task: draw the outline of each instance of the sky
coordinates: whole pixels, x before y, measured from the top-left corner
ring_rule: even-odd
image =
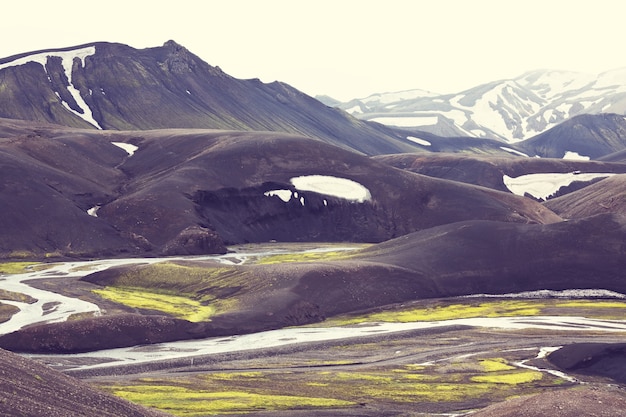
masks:
[[[21,0],[3,4],[3,23],[0,27],[0,57],[49,48],[58,48],[98,41],[120,42],[136,48],[160,46],[169,39],[174,40],[210,64],[237,78],[259,78],[264,82],[283,81],[310,95],[326,95],[344,101],[377,93],[419,89],[440,93],[454,93],[491,81],[513,78],[535,69],[554,69],[597,74],[626,66],[626,53],[623,46],[626,3],[621,0],[407,0],[180,0],[173,1],[121,0],[93,1],[75,0]]]

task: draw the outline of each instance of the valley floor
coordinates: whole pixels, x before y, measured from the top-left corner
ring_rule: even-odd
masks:
[[[491,329],[451,326],[446,327],[321,342],[304,343],[271,348],[197,356],[181,361],[147,363],[142,366],[129,366],[100,371],[96,369],[70,372],[105,390],[138,403],[182,416],[227,415],[268,416],[408,416],[459,415],[514,396],[593,385],[599,389],[610,389],[610,381],[587,376],[584,380],[557,371],[544,357],[546,352],[565,344],[584,342],[622,342],[624,334],[606,335],[601,332]]]

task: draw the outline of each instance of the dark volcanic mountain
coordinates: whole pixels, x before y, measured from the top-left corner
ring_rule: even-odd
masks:
[[[49,125],[28,126],[25,122],[5,121],[1,123],[5,138],[0,140],[1,191],[4,212],[0,220],[0,252],[4,257],[18,255],[116,256],[122,254],[191,254],[224,252],[223,243],[282,241],[344,241],[377,242],[433,226],[461,220],[478,219],[541,223],[559,221],[559,217],[535,202],[505,193],[423,176],[400,170],[317,140],[285,134],[203,130],[163,130],[124,132],[72,129]],[[132,156],[119,146],[137,147]]]
[[[100,42],[68,48],[33,52],[0,59],[0,117],[55,123],[72,127],[122,130],[176,128],[200,128],[284,132],[318,138],[338,146],[369,154],[375,154],[415,150],[416,146],[382,125],[361,121],[340,110],[328,107],[286,84],[278,82],[265,84],[257,80],[239,80],[208,64],[175,42],[169,40],[161,47],[138,50],[122,44]]]
[[[562,158],[569,153],[573,153],[594,159],[626,149],[626,119],[623,115],[613,114],[598,114],[596,115],[582,115],[571,118],[545,132],[524,141],[516,144],[517,147],[523,150],[531,156],[537,155],[542,157],[557,158]]]

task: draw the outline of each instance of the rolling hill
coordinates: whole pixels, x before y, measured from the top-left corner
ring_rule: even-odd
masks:
[[[509,194],[401,171],[361,155],[309,138],[269,132],[245,132],[187,129],[119,132],[68,128],[3,120],[5,138],[0,141],[2,172],[3,215],[0,221],[0,251],[5,258],[134,256],[144,254],[196,254],[225,252],[224,243],[283,241],[339,241],[378,242],[439,224],[470,219],[487,219],[518,222],[555,222],[561,218],[532,201]],[[364,193],[360,198],[350,195],[356,189]]]

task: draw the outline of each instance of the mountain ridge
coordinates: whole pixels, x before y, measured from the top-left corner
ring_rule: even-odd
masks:
[[[163,46],[140,49],[117,43],[98,42],[63,48],[49,49],[15,55],[0,60],[0,117],[55,123],[70,127],[111,130],[144,130],[166,128],[188,128],[286,132],[316,138],[340,147],[367,154],[375,154],[416,150],[415,146],[384,125],[360,121],[344,112],[327,106],[287,84],[280,82],[265,84],[258,79],[242,80],[230,76],[217,67],[210,65],[174,41],[167,41]]]

